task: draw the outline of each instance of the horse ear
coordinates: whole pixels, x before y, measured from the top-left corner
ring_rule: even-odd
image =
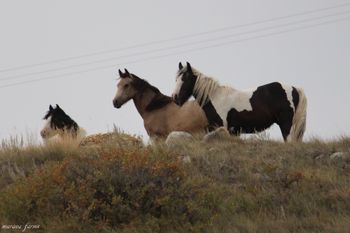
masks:
[[[179,62],[179,70],[182,70],[183,68],[183,66],[181,62]]]
[[[53,109],[52,105],[50,103],[49,110],[50,111],[54,110]]]
[[[187,64],[187,71],[191,73],[192,74],[193,73],[192,68],[189,62],[185,63]]]
[[[118,71],[119,73],[119,75],[122,79],[124,75],[120,69]]]
[[[126,75],[129,76],[130,76],[130,74],[127,69],[124,69]]]
[[[56,105],[56,109],[60,109],[60,107],[57,103]]]

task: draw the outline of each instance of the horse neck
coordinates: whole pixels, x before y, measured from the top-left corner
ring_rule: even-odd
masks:
[[[210,99],[211,96],[221,87],[217,81],[198,72],[196,72],[197,79],[193,89],[193,95],[197,101],[201,106],[205,105]]]
[[[144,90],[144,91],[137,94],[135,96],[133,99],[136,108],[141,116],[144,117],[147,111],[146,110],[147,107],[155,96],[157,95],[155,92],[148,88]]]

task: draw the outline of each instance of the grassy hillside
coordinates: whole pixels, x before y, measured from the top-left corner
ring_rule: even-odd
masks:
[[[114,137],[96,145],[90,144],[83,147],[77,147],[68,143],[43,146],[28,146],[24,147],[17,143],[3,143],[0,152],[0,226],[15,224],[20,225],[31,224],[40,225],[39,229],[25,231],[28,232],[177,232],[337,232],[349,232],[350,226],[350,139],[345,138],[332,142],[325,142],[314,140],[306,143],[288,144],[258,139],[242,140],[234,138],[208,143],[199,141],[186,142],[170,147],[161,142],[152,146],[143,146],[118,132]],[[6,228],[0,232],[12,232]]]

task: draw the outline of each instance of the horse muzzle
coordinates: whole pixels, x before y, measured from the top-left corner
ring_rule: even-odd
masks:
[[[45,130],[41,130],[40,133],[41,137],[44,139],[46,139],[48,136],[47,132]]]
[[[117,100],[113,100],[113,106],[118,109],[122,106],[121,105]]]

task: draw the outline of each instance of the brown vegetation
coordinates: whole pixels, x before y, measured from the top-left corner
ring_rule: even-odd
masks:
[[[345,138],[332,142],[326,142],[315,140],[305,143],[282,143],[264,140],[242,140],[235,138],[206,143],[200,141],[184,142],[170,148],[161,142],[157,145],[145,146],[128,142],[132,138],[118,134],[106,142],[99,142],[98,146],[77,147],[57,144],[24,147],[13,145],[9,146],[3,145],[0,153],[0,224],[39,224],[40,228],[30,232],[280,232],[347,232],[350,228],[350,140]],[[190,162],[182,162],[185,156],[190,158]]]

